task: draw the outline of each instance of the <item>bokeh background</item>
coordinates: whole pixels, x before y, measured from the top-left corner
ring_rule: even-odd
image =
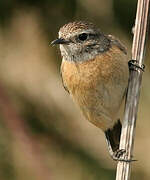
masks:
[[[115,179],[115,175],[116,163],[111,160],[108,153],[103,133],[97,128],[84,119],[77,106],[73,104],[72,100],[62,86],[59,70],[60,69],[61,57],[58,47],[50,47],[49,43],[56,38],[59,28],[66,23],[75,20],[84,20],[94,22],[105,34],[112,34],[118,37],[127,46],[130,58],[131,47],[132,43],[132,35],[131,30],[134,24],[136,9],[136,0],[35,0],[0,0],[0,180],[111,180]],[[148,39],[146,57],[146,71],[143,77],[136,132],[136,136],[134,150],[134,157],[139,160],[133,163],[132,174],[131,180],[150,180],[150,87],[150,44]]]

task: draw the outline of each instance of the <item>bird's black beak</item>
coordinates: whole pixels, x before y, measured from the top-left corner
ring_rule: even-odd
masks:
[[[62,38],[59,38],[51,42],[51,45],[64,44],[68,44],[70,42]]]

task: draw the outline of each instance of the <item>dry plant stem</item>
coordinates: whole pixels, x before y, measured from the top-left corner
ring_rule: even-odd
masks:
[[[127,151],[126,152],[123,156],[124,159],[132,159],[132,155],[134,140],[135,128],[137,115],[138,107],[140,92],[141,83],[142,79],[142,75],[143,71],[139,68],[138,67],[134,67],[130,72],[130,76],[129,81],[128,90],[125,109],[124,121],[123,121],[121,137],[120,144],[120,149],[124,149]],[[132,58],[133,60],[137,60],[138,65],[141,67],[143,63],[144,54],[145,50],[145,45],[147,32],[149,8],[149,0],[138,0],[136,19],[135,26],[133,42],[132,49]],[[116,180],[128,180],[130,179],[131,169],[131,162],[125,162],[119,161],[117,165]]]

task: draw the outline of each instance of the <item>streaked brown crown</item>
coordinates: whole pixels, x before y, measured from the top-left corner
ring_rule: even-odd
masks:
[[[69,34],[76,32],[78,32],[82,30],[92,29],[96,31],[97,29],[94,24],[88,22],[80,21],[74,21],[76,22],[71,22],[67,24],[66,24],[62,27],[60,28],[59,33],[61,33],[61,34],[64,38]]]

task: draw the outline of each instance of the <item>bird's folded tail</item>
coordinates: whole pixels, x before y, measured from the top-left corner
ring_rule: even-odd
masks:
[[[109,150],[114,151],[112,152],[116,152],[119,148],[120,138],[121,134],[121,130],[122,126],[120,120],[118,120],[114,125],[112,129],[109,129],[105,131],[105,134],[108,145]]]

